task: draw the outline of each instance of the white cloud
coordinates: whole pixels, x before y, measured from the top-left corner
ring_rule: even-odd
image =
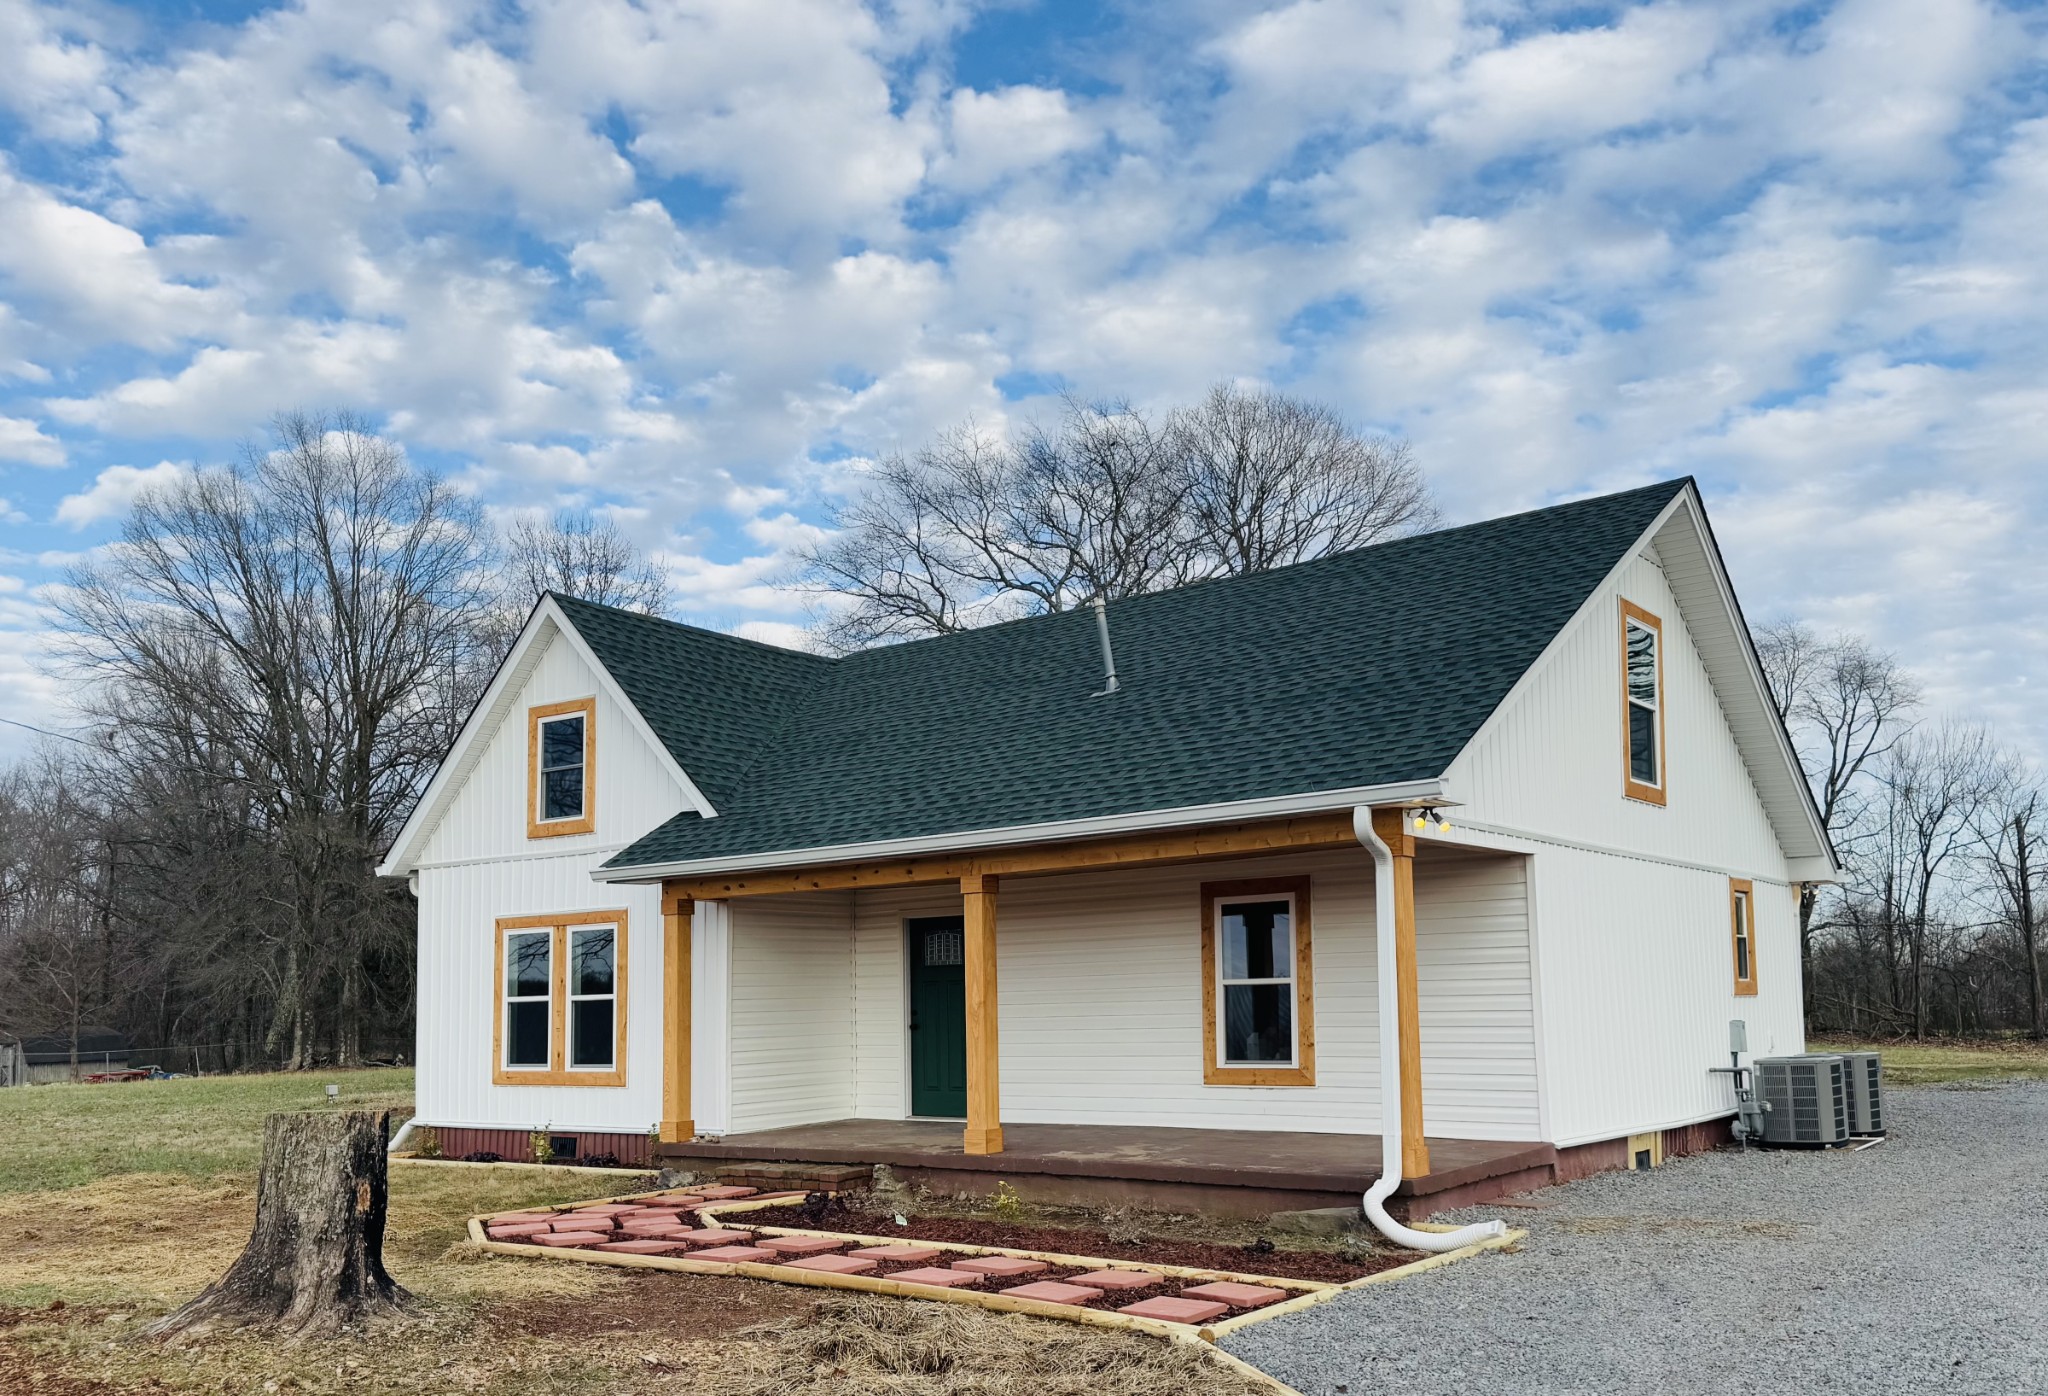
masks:
[[[118,465],[102,470],[87,490],[64,497],[56,509],[55,522],[67,524],[75,530],[124,513],[145,489],[168,486],[188,477],[192,471],[188,465],[165,461],[146,468]]]
[[[1015,86],[987,93],[963,88],[952,95],[949,105],[950,157],[933,168],[936,181],[963,189],[979,189],[1011,173],[1034,169],[1094,143],[1098,133],[1075,111],[1063,92],[1034,86]]]
[[[0,285],[41,324],[83,343],[101,340],[167,350],[229,311],[229,303],[218,291],[180,283],[165,276],[152,249],[135,230],[92,210],[62,200],[43,187],[11,174],[0,156]]]
[[[22,524],[29,522],[29,515],[4,497],[0,497],[0,523],[13,524]],[[10,582],[15,587],[20,586],[19,579],[0,576],[0,591],[8,590]]]
[[[37,422],[27,419],[0,415],[0,461],[14,461],[38,466],[55,467],[63,465],[67,458],[63,443],[45,433]]]
[[[2048,747],[2048,717],[2005,698],[2014,672],[2048,683],[2048,641],[2030,631],[1992,645],[1979,615],[2035,615],[2045,603],[2025,538],[2048,519],[2048,278],[2038,248],[2048,202],[2048,123],[2032,100],[2048,58],[2039,20],[1987,1],[1856,0],[1795,12],[1765,0],[1652,0],[1583,17],[1569,6],[1328,0],[1136,8],[1109,34],[995,50],[970,0],[539,1],[510,9],[464,0],[317,0],[167,37],[139,15],[0,0],[0,103],[14,113],[0,186],[0,456],[57,466],[70,456],[211,458],[280,407],[361,407],[493,508],[605,507],[665,556],[693,615],[788,639],[804,605],[775,579],[861,464],[972,414],[998,432],[1043,409],[1060,385],[1164,406],[1224,377],[1279,383],[1409,438],[1459,518],[1687,470],[1704,479],[1747,604],[1862,626]],[[100,523],[108,476],[60,502],[41,476],[6,493],[32,519]]]

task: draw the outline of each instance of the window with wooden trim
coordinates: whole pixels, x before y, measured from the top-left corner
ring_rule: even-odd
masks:
[[[1211,1085],[1314,1085],[1314,1038],[1310,882],[1306,876],[1202,884],[1201,888],[1204,1082]]]
[[[584,698],[529,708],[529,766],[527,832],[530,839],[589,833],[594,830],[595,738],[595,698]]]
[[[1666,804],[1666,729],[1662,667],[1662,620],[1643,608],[1625,600],[1621,602],[1621,632],[1624,788],[1626,797],[1659,805]]]
[[[1752,883],[1748,880],[1730,879],[1730,906],[1734,991],[1737,995],[1754,995],[1758,993],[1754,916],[1755,903]]]
[[[626,1017],[626,912],[614,911],[502,918],[496,923],[497,941],[493,1081],[498,1084],[592,1085],[617,1086],[625,1083]]]

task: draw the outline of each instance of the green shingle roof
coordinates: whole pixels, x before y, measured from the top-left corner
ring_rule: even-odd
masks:
[[[1103,677],[1091,611],[1053,614],[827,659],[557,597],[569,618],[720,814],[676,816],[612,858],[610,868],[742,857],[1395,783],[1440,776],[1552,638],[1687,481],[1682,480],[1395,541],[1259,575],[1219,579],[1108,604],[1122,692],[1095,699]]]

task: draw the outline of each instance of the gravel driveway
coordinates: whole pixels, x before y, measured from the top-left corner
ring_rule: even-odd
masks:
[[[1888,1089],[1889,1141],[1865,1152],[1720,1152],[1673,1162],[1650,1174],[1610,1173],[1531,1196],[1538,1208],[1464,1212],[1443,1221],[1498,1215],[1531,1232],[1520,1254],[1481,1256],[1247,1330],[1225,1346],[1306,1393],[1422,1393],[1704,1392],[2048,1393],[2048,1081]]]

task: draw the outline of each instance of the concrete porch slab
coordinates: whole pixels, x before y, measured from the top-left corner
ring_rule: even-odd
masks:
[[[1004,1152],[982,1156],[963,1154],[957,1121],[848,1119],[658,1146],[658,1156],[666,1165],[710,1171],[741,1162],[886,1164],[939,1189],[987,1190],[998,1176],[1045,1200],[1154,1203],[1165,1206],[1212,1206],[1242,1214],[1353,1203],[1379,1176],[1380,1139],[1377,1135],[1079,1125],[1004,1124]],[[1413,1218],[1554,1182],[1555,1149],[1549,1144],[1431,1139],[1432,1173],[1403,1181],[1395,1205]]]

